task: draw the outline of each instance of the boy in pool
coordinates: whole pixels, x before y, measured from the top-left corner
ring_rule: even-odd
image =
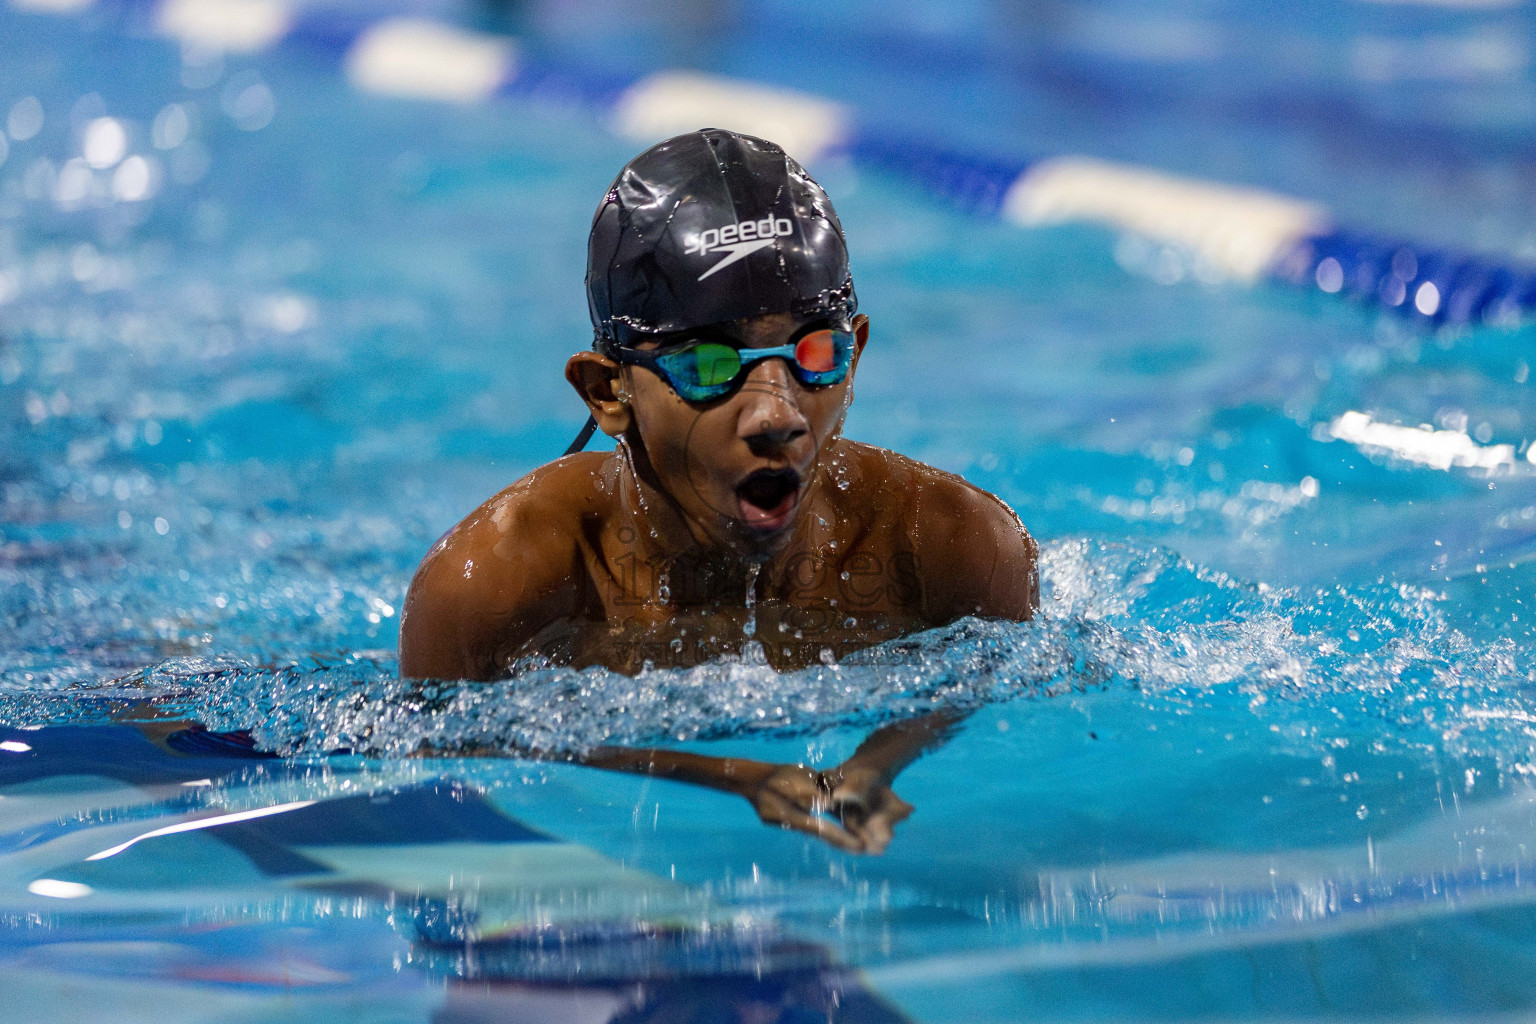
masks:
[[[1026,620],[1038,602],[1035,545],[1014,513],[1002,501],[952,475],[840,435],[870,324],[857,310],[842,228],[825,193],[794,160],[770,142],[710,128],[672,139],[641,154],[623,169],[601,202],[590,234],[587,288],[595,346],[570,358],[565,375],[591,411],[591,423],[618,441],[615,453],[572,453],[531,473],[482,505],[435,545],[416,573],[401,617],[400,664],[403,677],[491,680],[528,664],[602,665],[629,674],[648,666],[682,667],[725,655],[761,659],[780,670],[833,660],[847,652],[968,616]],[[845,764],[828,772],[665,751],[597,750],[585,759],[597,766],[677,778],[741,793],[767,821],[807,831],[846,849],[880,852],[909,808],[888,787],[901,768],[942,737],[953,719],[940,715],[878,730]]]

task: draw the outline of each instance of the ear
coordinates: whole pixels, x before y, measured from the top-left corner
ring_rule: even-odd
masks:
[[[857,369],[859,359],[867,343],[869,334],[869,318],[862,313],[854,317],[853,324],[855,343],[855,350],[849,372],[850,378],[854,375]]]
[[[567,362],[565,376],[588,407],[599,428],[609,437],[619,437],[629,429],[634,419],[626,397],[619,398],[622,369],[617,362],[596,352],[589,351],[575,353]]]
[[[853,381],[857,368],[859,359],[868,341],[869,319],[866,315],[858,314],[853,321],[855,348],[852,362],[844,382],[847,387],[847,401],[844,405],[842,412],[832,432],[833,436],[841,436],[849,405],[853,397]]]
[[[854,316],[854,360],[848,368],[848,387],[852,388],[854,377],[859,370],[859,356],[863,356],[863,347],[869,343],[869,318],[860,312],[858,316]]]

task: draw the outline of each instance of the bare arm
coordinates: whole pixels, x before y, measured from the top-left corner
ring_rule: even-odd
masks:
[[[847,760],[837,767],[822,773],[832,804],[844,827],[861,840],[867,852],[876,853],[883,851],[892,839],[894,827],[911,814],[914,808],[891,789],[897,776],[913,761],[946,742],[968,712],[942,710],[915,719],[889,724],[871,734]]]
[[[739,795],[751,803],[763,822],[804,832],[846,851],[878,853],[884,849],[884,843],[873,849],[858,831],[825,816],[839,809],[825,774],[803,765],[778,764],[741,758],[721,758],[663,749],[602,747],[589,752],[580,762],[595,767],[680,781]]]
[[[945,741],[965,714],[958,712],[942,711],[885,726],[873,732],[845,762],[833,769],[820,772],[803,765],[782,765],[740,758],[719,758],[663,749],[597,748],[580,760],[590,766],[681,781],[740,795],[753,805],[763,822],[803,831],[846,851],[881,854],[893,838],[893,828],[914,810],[890,789],[897,775],[922,754]]]
[[[894,781],[897,775],[920,756],[944,744],[968,712],[946,709],[915,718],[883,726],[864,740],[852,756],[832,772],[841,779],[856,771],[874,772],[887,784]]]
[[[863,827],[867,816],[861,813],[853,820],[834,820],[827,814],[843,818],[841,799],[834,794],[832,777],[807,766],[782,764],[737,758],[720,758],[664,749],[600,747],[590,752],[579,762],[595,767],[680,781],[739,795],[751,803],[762,821],[815,836],[846,852],[882,853],[890,837],[890,827],[883,828],[884,840],[871,844]],[[911,812],[909,805],[891,825]]]
[[[400,671],[403,678],[492,680],[506,671],[503,661],[547,625],[578,610],[581,569],[573,537],[591,490],[589,461],[600,456],[590,454],[566,459],[527,476],[485,503],[440,540],[419,566],[401,611]],[[564,466],[582,460],[582,466]]]
[[[944,624],[967,615],[1021,621],[1032,617],[1039,604],[1038,547],[1012,509],[996,497],[955,477],[932,470],[933,476],[921,483],[921,497],[915,529],[921,554],[925,616],[934,624]]]

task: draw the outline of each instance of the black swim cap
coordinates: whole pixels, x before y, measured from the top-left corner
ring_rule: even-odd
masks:
[[[587,292],[597,347],[628,346],[644,341],[647,334],[676,331],[770,313],[789,312],[802,320],[822,315],[850,319],[857,307],[842,229],[827,194],[794,159],[773,143],[721,129],[704,129],[665,141],[634,158],[618,175],[597,210],[589,238]]]

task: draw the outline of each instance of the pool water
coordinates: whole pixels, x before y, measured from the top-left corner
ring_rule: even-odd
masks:
[[[550,101],[450,108],[360,96],[300,55],[209,58],[95,23],[3,12],[0,100],[11,134],[0,175],[0,983],[18,1019],[405,1020],[685,1018],[689,1000],[850,1020],[1191,1019],[1413,1014],[1428,1019],[1528,1012],[1536,1003],[1536,798],[1535,485],[1530,330],[1436,333],[1319,293],[1213,284],[1160,270],[1155,247],[1087,226],[1025,231],[944,210],[901,183],[834,160],[812,168],[839,205],[872,335],[847,433],[960,473],[1009,501],[1042,544],[1044,607],[1027,625],[967,622],[797,674],[732,662],[631,677],[562,671],[426,692],[396,680],[398,612],[414,566],[434,539],[495,490],[561,451],[583,418],[561,367],[590,337],[581,285],[586,230],[598,196],[634,149],[592,116]],[[895,789],[918,808],[883,858],[858,858],[759,824],[741,800],[676,784],[514,759],[414,759],[422,743],[577,749],[600,742],[660,743],[771,760],[835,763],[879,722],[955,704],[974,711],[953,741],[907,769]],[[1382,157],[1332,151],[1346,213],[1385,209],[1439,237],[1519,244],[1508,222],[1479,234],[1470,211],[1520,212],[1529,195],[1489,145],[1466,156],[1455,185],[1373,171]],[[264,758],[192,731],[171,738],[176,757],[115,720],[145,703],[253,737]],[[1351,413],[1471,452],[1494,469],[1436,461],[1392,432],[1352,442]],[[1103,149],[1154,162],[1174,144],[1112,137],[1102,114]],[[1270,168],[1275,154],[1237,135],[1225,167]],[[1047,152],[1052,126],[1022,117],[1005,135]],[[98,135],[95,166],[77,159],[102,117],[125,128],[122,147]],[[766,45],[717,58],[745,73]],[[1268,137],[1305,157],[1294,123]]]

